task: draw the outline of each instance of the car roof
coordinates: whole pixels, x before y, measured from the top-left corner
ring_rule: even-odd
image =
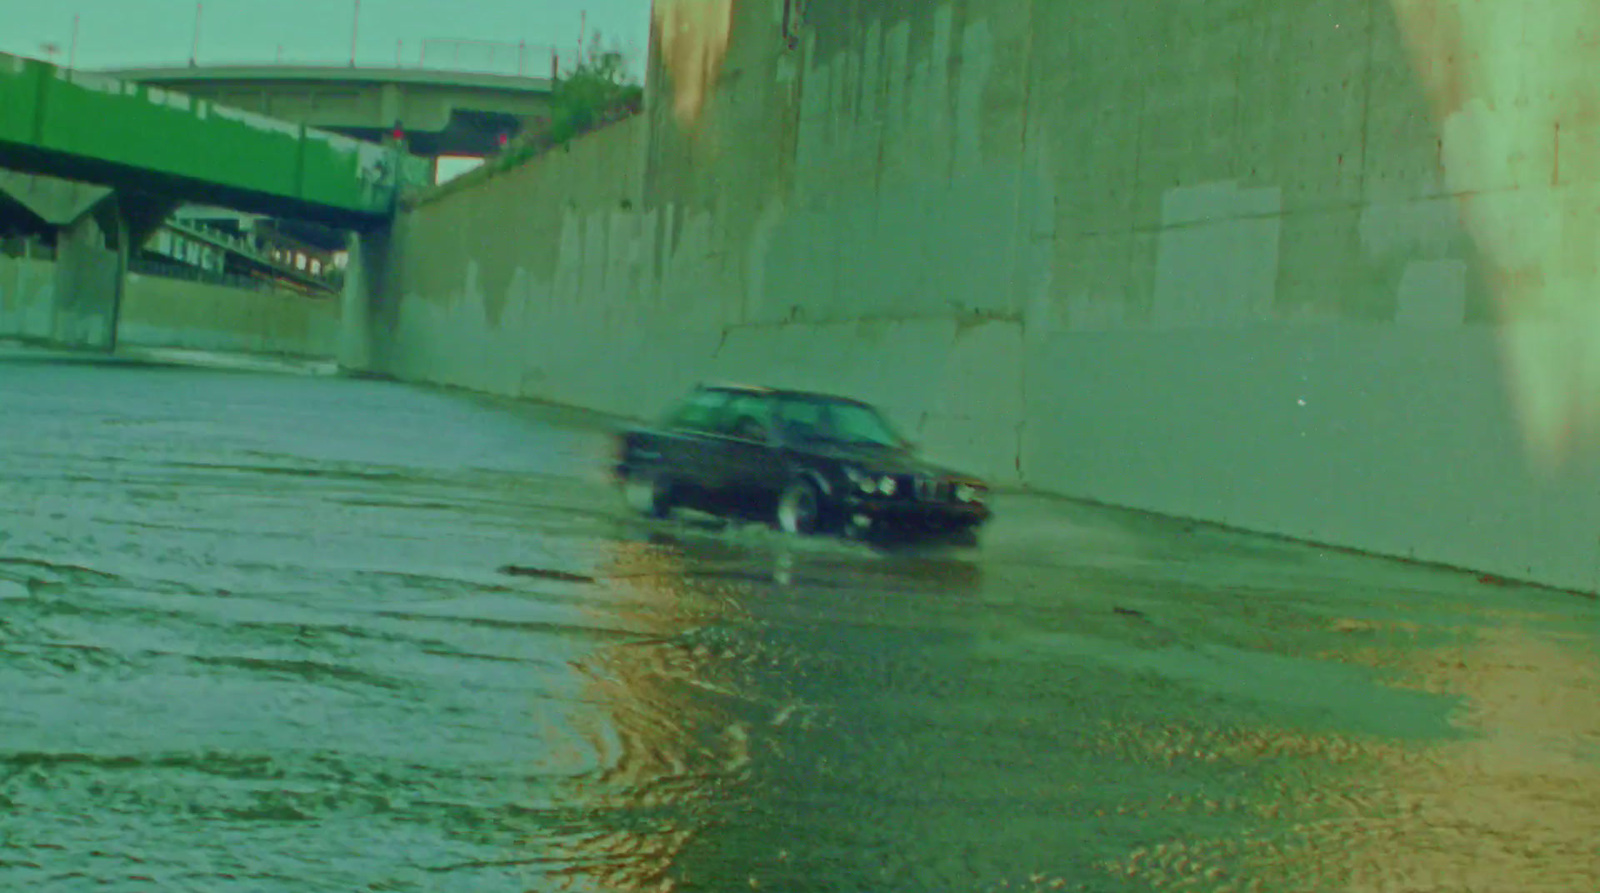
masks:
[[[698,389],[769,397],[819,400],[869,406],[864,401],[840,395],[822,392],[776,388],[758,385],[731,383],[708,383],[699,385]]]

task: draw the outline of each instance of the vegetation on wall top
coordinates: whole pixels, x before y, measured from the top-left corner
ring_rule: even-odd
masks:
[[[545,128],[526,132],[508,143],[500,153],[487,159],[481,167],[417,198],[432,198],[473,184],[519,166],[555,148],[562,146],[583,135],[639,113],[643,107],[644,88],[627,70],[622,52],[602,48],[598,32],[592,40],[590,50],[567,72],[554,79],[550,97],[550,120]]]

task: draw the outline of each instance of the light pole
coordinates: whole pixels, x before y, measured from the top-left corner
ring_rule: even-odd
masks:
[[[359,32],[360,10],[360,0],[354,0],[354,13],[352,33],[352,41],[350,61],[350,66],[354,68],[356,61],[357,48]]]
[[[197,1],[196,6],[196,13],[191,54],[189,63],[192,68],[197,65],[198,52],[200,43],[201,26],[203,9],[203,3]]]
[[[76,13],[73,18],[73,26],[69,52],[68,70],[75,70],[80,24],[80,16]]]

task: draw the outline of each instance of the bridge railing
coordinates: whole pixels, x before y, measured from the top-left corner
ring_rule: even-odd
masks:
[[[230,65],[285,65],[366,69],[414,69],[447,73],[486,74],[534,78],[557,78],[583,60],[589,51],[580,52],[578,48],[535,43],[446,38],[427,38],[415,44],[397,43],[393,62],[371,55],[340,59],[305,57],[280,53],[274,59],[254,58],[232,58],[225,60],[206,60],[206,67]],[[627,67],[635,67],[635,54],[619,51]]]
[[[552,78],[579,60],[579,54],[575,48],[561,50],[554,46],[521,42],[429,38],[413,44],[398,41],[393,59],[386,59],[373,55],[337,58],[304,56],[279,52],[274,58],[252,57],[234,57],[204,60],[203,67],[283,65],[334,68],[375,69],[415,69],[447,73],[490,74],[536,78]]]
[[[525,42],[504,42],[477,40],[435,38],[422,40],[416,60],[417,67],[432,70],[512,75],[526,77],[555,77],[560,74],[563,61],[573,62],[577,51],[570,51],[565,61],[555,46],[529,44]]]
[[[158,260],[145,256],[130,258],[128,270],[134,274],[198,282],[246,290],[263,291],[274,291],[275,287],[272,281],[256,277],[214,271],[174,261]]]

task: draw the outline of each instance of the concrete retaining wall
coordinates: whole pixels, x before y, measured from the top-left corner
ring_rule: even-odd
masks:
[[[1373,323],[1348,322],[1314,326],[1265,324],[1232,330],[1130,335],[1119,332],[1062,334],[1030,353],[1028,421],[1021,454],[1029,479],[1058,491],[1110,503],[1200,519],[1593,591],[1597,588],[1596,530],[1600,530],[1600,464],[1589,457],[1556,475],[1537,474],[1528,461],[1503,380],[1496,332],[1484,326],[1420,331]]]
[[[251,291],[152,276],[128,275],[118,328],[118,343],[138,346],[332,359],[338,352],[341,322],[340,307],[336,299],[310,299],[291,294]],[[60,334],[56,297],[59,281],[56,262],[0,256],[0,337],[56,343]]]
[[[337,353],[341,311],[337,299],[312,299],[292,294],[244,290],[154,276],[129,275],[119,325],[119,344],[223,352],[331,358]]]
[[[118,305],[125,267],[125,253],[111,246],[116,237],[108,239],[100,220],[91,214],[58,231],[56,243],[53,344],[96,350],[111,349],[115,344]]]
[[[43,341],[53,337],[55,315],[55,264],[50,261],[0,255],[0,338],[14,338]]]
[[[1076,496],[1592,590],[1600,587],[1600,470],[1587,455],[1546,474],[1529,462],[1500,354],[1513,330],[1497,323],[1491,291],[1442,162],[1452,148],[1438,136],[1390,6],[1365,0],[1324,0],[1315,13],[1267,0],[1146,6],[1115,0],[1033,4],[1016,0],[810,0],[799,50],[781,41],[777,4],[728,4],[732,40],[705,108],[686,103],[719,42],[653,53],[648,115],[404,215],[352,310],[369,339],[364,361],[402,376],[646,415],[697,378],[724,377],[846,391],[880,402],[935,456],[1001,479]]]

